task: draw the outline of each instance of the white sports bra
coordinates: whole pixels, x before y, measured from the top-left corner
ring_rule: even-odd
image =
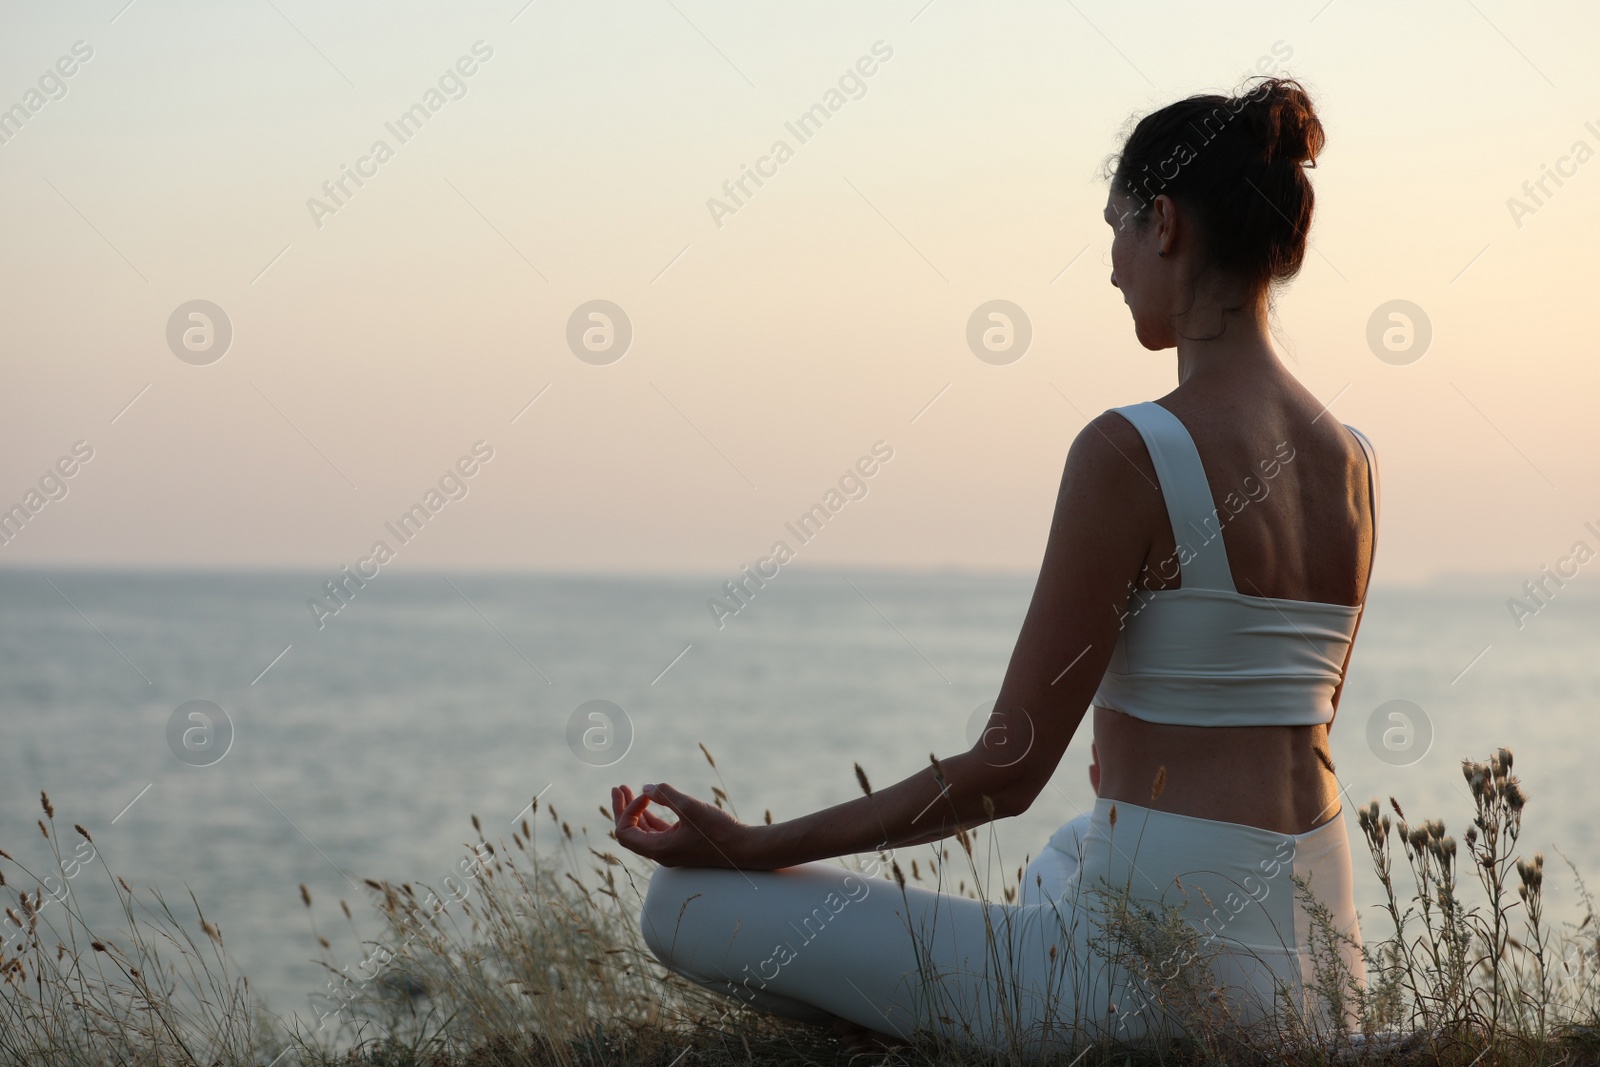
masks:
[[[1216,509],[1195,442],[1177,416],[1153,401],[1113,409],[1128,419],[1143,437],[1158,476],[1177,547],[1182,586],[1165,590],[1136,589],[1111,659],[1091,703],[1155,723],[1201,726],[1311,725],[1329,722],[1335,716],[1331,697],[1343,678],[1343,666],[1363,606],[1244,595],[1236,590],[1221,533],[1223,524],[1235,513]],[[1347,425],[1366,453],[1374,538],[1378,520],[1378,472],[1374,448],[1363,434]]]

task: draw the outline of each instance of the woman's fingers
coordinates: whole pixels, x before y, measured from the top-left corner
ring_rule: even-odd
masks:
[[[618,829],[627,826],[639,827],[650,832],[659,833],[671,830],[676,824],[663,819],[647,808],[651,798],[644,794],[635,795],[629,786],[621,785],[611,789],[613,815]]]
[[[614,816],[618,830],[626,826],[636,826],[649,800],[645,796],[633,797],[625,787],[613,788],[612,795]]]
[[[715,861],[707,853],[708,847],[726,859],[708,833],[732,820],[726,813],[667,784],[645,784],[637,795],[626,784],[612,788],[612,805],[616,820],[615,837],[619,844],[633,852],[666,865],[680,865]],[[670,823],[648,809],[652,803],[671,811],[678,819]]]
[[[684,793],[665,783],[645,785],[644,791],[645,796],[682,817],[685,809],[692,809],[704,803]]]
[[[649,802],[648,797],[640,796],[635,798],[623,808],[620,818],[629,825],[637,825]]]

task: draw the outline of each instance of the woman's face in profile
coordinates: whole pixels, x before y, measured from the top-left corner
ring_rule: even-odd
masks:
[[[1103,216],[1113,232],[1111,251],[1112,270],[1110,280],[1122,293],[1134,321],[1136,337],[1144,347],[1155,351],[1176,344],[1165,310],[1169,303],[1165,289],[1169,279],[1169,264],[1158,256],[1158,227],[1153,216],[1141,221],[1134,218],[1135,199],[1114,189],[1108,197]]]

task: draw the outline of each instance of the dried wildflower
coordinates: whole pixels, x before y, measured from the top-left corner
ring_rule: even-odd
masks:
[[[45,792],[42,789],[40,794],[41,800],[41,804],[46,816],[53,819],[54,814],[53,805]]]
[[[891,869],[894,879],[899,887],[903,889],[906,885],[906,881],[903,873],[899,867],[897,861],[891,861]]]
[[[303,882],[299,884],[300,895],[305,907],[309,909],[312,905],[312,901],[311,896],[307,887]]]
[[[766,825],[773,825],[773,818],[770,809],[764,809],[764,820]]]
[[[1524,896],[1528,893],[1536,893],[1542,885],[1543,869],[1543,853],[1535,853],[1534,860],[1529,862],[1519,858],[1516,863],[1516,869],[1525,891]]]
[[[1403,820],[1405,819],[1403,812],[1396,798],[1391,795],[1390,799],[1390,803],[1395,813]]]
[[[48,840],[50,836],[43,820],[38,820],[38,826],[44,838]]]
[[[1166,778],[1166,766],[1163,764],[1158,767],[1153,783],[1150,798],[1152,803],[1158,799],[1164,789]]]
[[[859,785],[864,795],[871,796],[872,790],[868,778],[858,761],[854,766],[854,771]]]
[[[987,817],[991,820],[996,819],[996,809],[993,800],[987,795],[983,795],[981,799],[983,808]]]
[[[92,842],[92,839],[88,831],[80,824],[74,824],[74,830],[84,838]]]
[[[481,833],[481,823],[478,816],[476,814],[472,814],[470,819],[475,830]]]
[[[1115,804],[1112,804],[1109,812],[1109,826],[1114,829],[1117,819],[1117,809]]]
[[[345,900],[340,899],[339,903],[342,911],[347,919],[352,919],[353,917],[349,907]]]
[[[698,746],[707,760],[709,765],[715,770],[716,765],[714,759],[709,751],[703,743],[697,742]]]
[[[107,950],[104,944],[97,940],[91,942],[92,949],[97,952],[106,952]]]
[[[930,753],[930,761],[937,781],[942,785],[948,785],[948,781],[946,777],[941,764],[934,753]]]

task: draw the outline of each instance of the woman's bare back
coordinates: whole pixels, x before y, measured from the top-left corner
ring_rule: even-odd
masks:
[[[1351,432],[1291,376],[1285,374],[1268,388],[1179,389],[1157,401],[1184,422],[1199,452],[1222,524],[1222,539],[1237,590],[1245,595],[1355,605],[1364,600],[1374,541],[1365,453]],[[1196,727],[1149,723],[1107,708],[1095,707],[1094,723],[1102,796],[1197,817],[1244,823],[1286,833],[1301,833],[1337,814],[1338,786],[1327,741],[1329,726]],[[1125,423],[1126,432],[1114,442],[1143,477],[1134,479],[1139,510],[1150,532],[1145,567],[1135,589],[1154,590],[1180,588],[1175,542],[1154,467],[1136,429]],[[1152,786],[1161,767],[1166,769],[1160,796],[1152,798]]]

